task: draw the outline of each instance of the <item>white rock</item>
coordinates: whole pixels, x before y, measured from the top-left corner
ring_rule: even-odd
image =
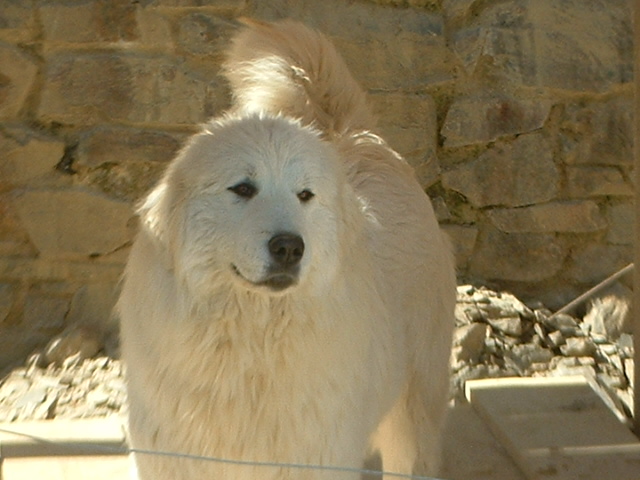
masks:
[[[487,319],[490,325],[495,329],[507,335],[514,337],[518,337],[522,335],[522,322],[519,316],[513,316],[515,317],[491,318]]]
[[[454,340],[453,359],[458,362],[463,361],[467,361],[476,362],[480,356],[484,347],[484,341],[487,335],[488,325],[480,323],[474,323],[457,328],[454,333]]]
[[[571,357],[586,357],[591,356],[596,353],[596,347],[592,340],[586,337],[574,337],[566,339],[566,344],[560,347],[561,352],[566,356]]]

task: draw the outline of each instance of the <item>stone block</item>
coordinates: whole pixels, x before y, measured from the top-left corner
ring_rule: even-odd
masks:
[[[518,98],[501,94],[497,95],[491,95],[485,92],[476,95],[464,96],[456,98],[447,113],[441,133],[445,138],[445,147],[455,147],[473,144],[490,142],[504,136],[530,132],[541,128],[549,115],[552,102],[538,98]]]
[[[139,55],[109,52],[64,53],[52,53],[48,58],[48,67],[45,73],[45,81],[38,113],[40,119],[46,122],[58,122],[64,124],[84,124],[93,125],[98,123],[120,121],[161,125],[175,125],[180,126],[197,124],[205,121],[216,112],[216,108],[222,103],[219,97],[225,97],[227,92],[221,85],[222,80],[216,77],[211,67],[207,66],[204,70],[195,64],[186,64],[173,57],[161,55]]]
[[[89,124],[120,119],[127,119],[133,115],[136,107],[134,100],[134,73],[126,58],[119,55],[108,53],[79,53],[58,53],[48,57],[44,83],[38,114],[44,120],[72,124]]]
[[[573,198],[583,198],[609,196],[633,196],[633,188],[625,179],[621,171],[617,167],[595,166],[577,166],[567,168],[568,194]]]
[[[25,2],[22,0],[4,0],[0,9],[0,39],[12,43],[19,43],[32,41],[37,34],[35,15],[35,10],[30,2]]]
[[[38,70],[38,66],[36,60],[19,49],[8,45],[4,45],[0,44],[0,120],[12,119],[18,116],[25,107],[25,104],[30,94],[35,81]]]
[[[83,0],[71,2],[60,0],[54,0],[41,3],[39,19],[42,23],[45,45],[56,43],[80,43],[134,41],[138,36],[136,17],[137,4],[128,0]]]
[[[36,252],[33,246],[30,242],[28,235],[21,223],[14,209],[10,199],[10,195],[0,195],[0,256],[7,260],[7,257],[20,258],[35,256]]]
[[[441,4],[447,23],[457,25],[463,22],[468,14],[469,14],[475,0],[442,0]]]
[[[511,82],[531,86],[547,87],[578,91],[606,91],[618,84],[631,82],[633,69],[632,48],[632,31],[630,5],[624,0],[613,0],[605,3],[597,2],[542,0],[531,2],[523,0],[496,3],[481,10],[474,20],[452,34],[452,46],[469,72],[477,72],[488,69],[492,74],[504,77]],[[612,39],[611,32],[617,32]]]
[[[369,96],[374,112],[378,117],[379,130],[384,139],[410,163],[414,168],[422,186],[426,188],[437,180],[439,173],[439,165],[436,154],[437,146],[437,123],[435,102],[431,96],[415,94],[395,93],[384,93]]]
[[[54,172],[54,168],[63,157],[65,146],[64,142],[53,139],[30,138],[24,144],[0,134],[0,156],[4,159],[0,163],[0,184],[7,184],[13,186],[23,186],[41,177]]]
[[[170,52],[174,50],[171,16],[165,13],[165,10],[156,8],[152,5],[148,5],[138,9],[136,18],[139,35],[138,41],[146,47],[161,51]],[[167,1],[162,4],[166,5]]]
[[[627,245],[632,245],[636,237],[634,232],[635,220],[635,211],[633,203],[620,203],[622,204],[611,205],[608,209],[607,215],[609,227],[607,235],[607,241],[612,244]]]
[[[633,163],[633,100],[631,95],[618,95],[612,99],[605,102],[575,103],[570,104],[565,107],[561,123],[561,138],[565,163],[576,164],[623,165],[629,165]]]
[[[101,126],[88,132],[82,136],[77,149],[77,159],[73,166],[90,168],[109,163],[144,162],[152,162],[167,163],[174,157],[181,145],[183,137],[158,130],[145,130],[129,128],[105,126]]]
[[[577,283],[595,285],[621,269],[633,261],[633,250],[632,246],[591,244],[579,249],[576,248],[572,250],[570,267],[566,269],[566,274],[568,278]]]
[[[48,257],[93,256],[109,253],[127,243],[132,237],[132,230],[129,225],[132,212],[128,204],[82,190],[54,191],[28,191],[14,199],[14,204],[18,215],[30,238],[42,256]]]
[[[559,243],[554,234],[534,233],[505,233],[490,227],[485,227],[480,233],[475,250],[470,262],[470,273],[484,279],[503,280],[526,282],[537,282],[553,277],[562,269],[564,261],[568,253],[566,247]]]
[[[92,283],[82,286],[74,295],[70,307],[67,320],[69,325],[78,325],[93,326],[103,332],[107,330],[115,328],[117,323],[112,312],[117,299],[118,289],[116,282],[101,282],[99,283]]]
[[[65,296],[42,292],[36,291],[28,293],[25,301],[24,308],[23,324],[32,332],[39,336],[47,337],[60,331],[64,328],[65,320],[69,307],[69,298]]]
[[[106,127],[102,126],[90,131],[81,137],[73,166],[78,173],[77,178],[80,183],[97,189],[112,197],[128,201],[136,201],[155,184],[168,163],[176,155],[184,136],[171,134],[157,130],[143,130],[119,127]]]
[[[553,160],[551,147],[547,139],[541,134],[520,135],[513,143],[497,145],[483,153],[477,159],[442,173],[442,183],[444,187],[463,194],[476,207],[499,205],[514,207],[534,204],[552,200],[559,192],[559,172]]]
[[[464,268],[472,255],[478,235],[478,228],[474,226],[466,226],[460,225],[446,224],[441,227],[451,240],[456,261],[456,265],[460,268]]]
[[[129,162],[125,163],[105,163],[93,168],[81,171],[78,176],[78,183],[99,191],[112,198],[132,203],[136,202],[155,185],[165,169],[165,165],[157,162]]]
[[[358,42],[336,37],[334,42],[356,80],[367,90],[416,90],[452,81],[455,65],[444,43],[434,44],[425,37],[415,37],[400,34],[381,39],[364,39]]]
[[[216,0],[212,2],[209,0],[154,0],[148,3],[154,6],[160,4],[164,7],[203,7],[207,9],[222,13],[240,13],[246,6],[248,2],[247,0]]]
[[[487,216],[495,227],[504,232],[513,233],[536,232],[540,233],[563,232],[571,232],[576,233],[597,231],[606,228],[607,223],[597,204],[591,201],[566,201],[562,202],[554,202],[526,207],[511,209],[494,209],[487,212]]]
[[[177,44],[181,49],[190,54],[201,55],[222,56],[228,47],[230,35],[238,28],[233,23],[222,17],[202,12],[194,12],[186,15],[178,21],[177,28]]]
[[[10,312],[13,305],[14,299],[14,289],[13,285],[4,283],[0,283],[0,325],[6,320]]]

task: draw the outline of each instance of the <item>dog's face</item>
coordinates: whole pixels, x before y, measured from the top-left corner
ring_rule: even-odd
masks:
[[[156,193],[165,206],[150,215],[171,217],[164,227],[165,247],[170,250],[172,266],[199,289],[211,288],[222,283],[274,295],[285,293],[307,282],[322,284],[327,282],[340,261],[338,237],[343,213],[344,175],[333,148],[313,131],[283,118],[255,117],[214,123],[203,133],[196,136],[173,164]]]

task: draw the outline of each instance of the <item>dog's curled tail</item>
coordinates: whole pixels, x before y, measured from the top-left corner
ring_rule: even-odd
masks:
[[[366,101],[366,96],[352,76],[343,60],[329,40],[320,33],[297,22],[289,20],[272,23],[261,22],[249,19],[241,19],[246,26],[233,40],[224,68],[224,72],[231,85],[236,107],[244,111],[283,114],[298,118],[305,124],[312,125],[327,134],[341,134],[361,130],[371,130],[375,128],[375,122]]]

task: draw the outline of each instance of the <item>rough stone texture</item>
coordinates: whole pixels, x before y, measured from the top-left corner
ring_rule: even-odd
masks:
[[[446,138],[445,147],[453,147],[481,143],[487,143],[504,136],[529,132],[536,130],[542,127],[550,112],[551,102],[538,99],[521,99],[503,95],[492,95],[488,96],[483,91],[481,94],[457,99],[451,106],[447,113],[441,133]]]
[[[626,266],[632,257],[632,246],[617,246],[589,245],[581,249],[576,249],[571,256],[571,261],[566,272],[567,277],[575,282],[586,284],[595,284]]]
[[[112,307],[117,299],[118,288],[116,282],[101,282],[82,286],[75,293],[72,299],[67,317],[67,322],[71,325],[82,325],[89,326],[96,330],[108,333],[115,330],[116,322],[112,311]]]
[[[512,233],[535,232],[545,233],[556,232],[573,232],[577,233],[601,230],[607,227],[607,223],[597,204],[591,201],[571,201],[569,202],[556,202],[512,209],[494,209],[488,212],[488,216],[493,225],[503,232]]]
[[[169,162],[175,155],[181,144],[180,138],[162,131],[133,129],[118,127],[100,127],[84,134],[81,138],[77,153],[77,160],[73,166],[95,167],[107,163],[115,164],[123,162]]]
[[[63,292],[53,291],[45,289],[40,289],[32,291],[28,294],[25,300],[24,311],[24,322],[34,333],[45,336],[59,332],[64,328],[64,321],[69,308],[69,298]]]
[[[450,238],[453,248],[456,260],[456,264],[460,267],[465,267],[472,255],[478,234],[478,229],[475,227],[455,225],[444,225],[443,229]]]
[[[505,233],[487,226],[484,231],[480,232],[476,248],[476,254],[471,260],[470,269],[473,274],[481,278],[527,282],[536,282],[552,277],[559,272],[567,255],[566,247],[558,243],[553,234],[533,233],[529,234],[521,233]]]
[[[513,143],[505,145],[497,145],[470,162],[447,172],[442,175],[442,182],[445,187],[461,193],[476,207],[482,207],[498,205],[514,207],[549,201],[559,193],[559,172],[553,160],[551,147],[545,137],[539,134],[519,136]]]
[[[582,198],[604,196],[629,196],[633,195],[633,188],[626,180],[620,170],[615,167],[580,166],[567,168],[568,184],[568,190],[570,195],[575,198]]]
[[[467,71],[475,73],[485,68],[495,75],[511,78],[528,86],[557,88],[569,90],[605,91],[617,84],[628,82],[632,78],[631,31],[630,5],[624,0],[611,0],[604,2],[585,2],[578,0],[559,2],[555,0],[518,0],[505,2],[488,2],[475,19],[453,34],[453,44]]]
[[[610,206],[608,210],[608,223],[609,227],[607,241],[612,244],[632,245],[635,239],[634,229],[635,215],[635,211],[633,203],[625,203]]]
[[[629,95],[623,95],[602,103],[571,103],[566,106],[561,125],[561,142],[566,155],[566,162],[573,164],[627,165],[633,164],[633,134],[632,130],[633,108],[633,97]]]
[[[44,121],[64,123],[97,124],[104,122],[123,121],[146,124],[164,124],[193,125],[204,121],[214,113],[213,108],[217,103],[211,96],[219,81],[214,71],[207,72],[197,68],[193,69],[178,60],[162,56],[117,54],[103,52],[89,53],[53,53],[49,59],[39,113]]]
[[[55,0],[43,4],[40,10],[40,16],[48,43],[66,42],[71,43],[132,41],[137,39],[136,16],[136,4],[126,0],[84,0],[77,2],[64,2]]]
[[[41,255],[56,257],[79,256],[89,257],[108,253],[126,244],[131,237],[129,222],[132,212],[127,204],[83,191],[68,190],[70,191],[36,191],[28,192],[16,198],[14,202],[19,215],[32,240]]]
[[[31,184],[46,175],[52,174],[56,166],[64,156],[65,143],[57,139],[43,139],[31,138],[25,143],[21,143],[11,138],[0,135],[0,154],[2,158],[0,165],[0,184],[7,184],[13,186],[19,186]]]
[[[35,11],[32,7],[31,3],[20,0],[5,0],[2,5],[2,9],[0,9],[0,40],[14,43],[31,41],[35,35],[36,31],[35,24]]]
[[[9,284],[0,284],[0,325],[4,323],[8,316],[12,305],[14,296],[13,293],[13,286]]]
[[[228,38],[235,29],[233,24],[229,21],[213,14],[203,13],[189,13],[178,22],[178,30],[177,45],[188,53],[197,55],[218,56],[223,55],[225,50],[228,45]]]
[[[0,45],[0,120],[16,118],[22,110],[34,84],[38,68],[34,59],[30,57],[27,53],[11,46],[4,45]]]
[[[106,293],[119,279],[133,232],[129,223],[131,207],[151,186],[197,124],[224,110],[230,103],[228,88],[219,75],[224,49],[241,16],[267,20],[292,17],[328,33],[358,81],[369,91],[381,133],[414,167],[454,245],[460,281],[486,282],[549,302],[556,309],[632,260],[633,224],[632,44],[631,5],[627,0],[387,0],[345,2],[341,0],[152,0],[52,0],[44,2],[4,0],[0,9],[0,285],[9,285],[0,299],[0,367],[44,343],[69,325],[108,321],[100,312],[114,300]],[[51,328],[31,331],[35,299],[39,295],[60,306],[51,309]]]
[[[437,132],[438,132],[435,103],[432,97],[425,95],[397,93],[391,94],[378,94],[370,96],[374,112],[378,117],[381,133],[391,146],[404,156],[415,169],[421,183],[424,187],[428,187],[438,179],[440,169],[437,157]]]

